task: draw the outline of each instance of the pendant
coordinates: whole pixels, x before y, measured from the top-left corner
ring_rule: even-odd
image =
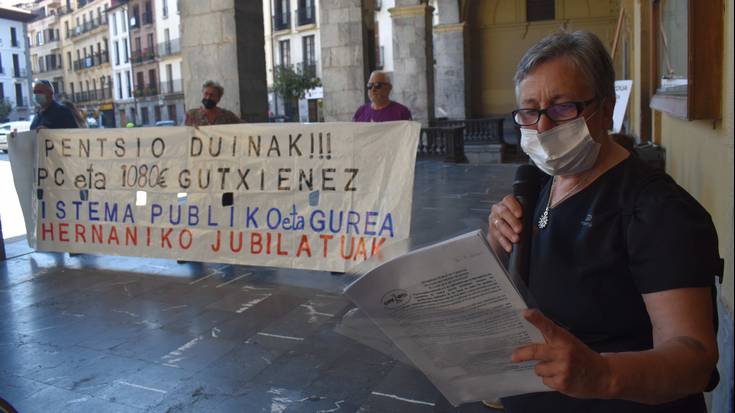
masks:
[[[549,210],[548,205],[547,207],[542,214],[542,215],[539,219],[538,223],[538,227],[539,229],[543,229],[547,227],[549,219]]]

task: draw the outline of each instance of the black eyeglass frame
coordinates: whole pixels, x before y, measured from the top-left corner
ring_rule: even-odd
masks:
[[[546,115],[551,120],[556,123],[573,120],[581,116],[584,109],[597,100],[597,96],[585,101],[565,102],[552,105],[544,109],[522,108],[512,111],[512,120],[515,125],[519,127],[530,126],[536,125],[540,120],[542,115]],[[555,119],[548,114],[548,111],[556,106],[562,105],[566,105],[568,104],[574,104],[576,108],[577,112],[576,116],[566,119]],[[522,111],[535,111],[537,115],[535,122],[522,124],[518,123],[515,116]]]
[[[383,86],[390,86],[390,83],[384,82],[369,82],[366,84],[366,88],[369,90],[373,88],[380,90]]]

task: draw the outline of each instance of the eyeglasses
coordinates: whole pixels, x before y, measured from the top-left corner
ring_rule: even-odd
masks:
[[[367,82],[366,88],[369,90],[374,88],[378,90],[382,88],[383,86],[387,86],[391,84],[388,83],[378,82],[369,82],[368,84]]]
[[[537,124],[542,114],[544,114],[550,119],[555,122],[561,122],[571,120],[577,118],[583,111],[589,105],[597,99],[593,98],[589,100],[581,102],[568,102],[556,104],[543,109],[519,109],[512,112],[513,121],[518,126],[529,126]]]

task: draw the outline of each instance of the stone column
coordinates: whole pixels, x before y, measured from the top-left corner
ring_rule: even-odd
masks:
[[[465,23],[459,21],[458,0],[438,0],[439,23],[434,29],[435,89],[435,100],[436,116],[457,119],[462,119],[466,117],[465,84],[465,53],[464,49]]]
[[[324,96],[324,115],[325,121],[350,121],[357,108],[365,102],[365,85],[368,74],[366,74],[367,59],[365,46],[366,38],[364,19],[364,6],[362,0],[320,0],[320,30],[322,74],[321,78]]]
[[[393,22],[393,58],[394,62],[392,99],[407,106],[412,111],[413,119],[419,121],[425,126],[434,118],[434,94],[432,28],[431,20],[433,8],[424,3],[416,4],[416,0],[396,0],[396,7],[389,9]]]
[[[262,1],[212,0],[180,0],[182,55],[182,72],[186,109],[192,109],[200,106],[202,84],[209,79],[220,82],[225,87],[225,93],[219,105],[234,112],[249,122],[264,122],[267,118],[267,84],[266,79]]]

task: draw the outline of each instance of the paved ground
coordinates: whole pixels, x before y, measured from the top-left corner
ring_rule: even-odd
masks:
[[[254,412],[282,413],[305,412],[490,412],[479,403],[453,409],[422,373],[333,331],[350,305],[340,292],[350,279],[329,273],[224,265],[177,264],[169,260],[58,254],[31,252],[22,240],[8,244],[9,260],[0,264],[0,380],[0,393],[22,412]],[[514,165],[468,166],[421,160],[417,165],[412,236],[419,245],[484,226],[489,206],[510,190]]]

